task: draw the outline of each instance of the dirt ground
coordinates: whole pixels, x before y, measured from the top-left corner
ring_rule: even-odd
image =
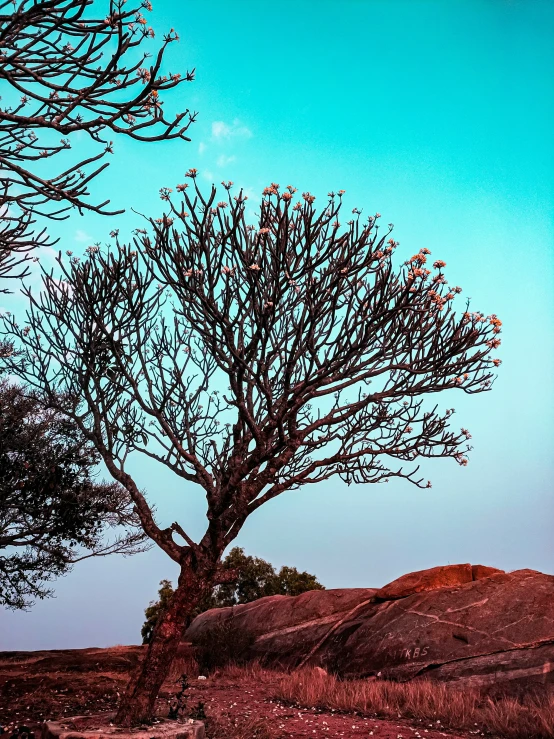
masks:
[[[157,708],[158,715],[167,716],[169,702],[179,689],[178,677],[185,671],[189,677],[188,707],[203,702],[206,715],[219,726],[219,732],[214,729],[213,736],[246,739],[251,735],[275,739],[333,737],[355,738],[372,736],[381,739],[435,739],[446,736],[456,739],[466,739],[469,735],[455,734],[441,730],[440,724],[419,724],[399,719],[391,722],[353,715],[287,706],[271,698],[280,678],[279,673],[268,672],[251,679],[234,675],[232,670],[199,681],[188,649],[184,646],[161,693]],[[0,652],[0,724],[10,735],[14,728],[24,725],[36,731],[44,720],[90,714],[114,710],[131,671],[142,658],[145,648],[138,646],[103,649],[67,650],[36,652]],[[256,722],[260,718],[268,727],[256,734]]]

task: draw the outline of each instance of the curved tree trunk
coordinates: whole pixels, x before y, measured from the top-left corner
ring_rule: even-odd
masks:
[[[115,718],[116,725],[127,727],[150,722],[152,718],[156,700],[163,683],[168,674],[190,614],[198,604],[208,584],[191,571],[182,570],[178,582],[178,586],[167,608],[162,612],[154,629],[146,655],[127,687]]]

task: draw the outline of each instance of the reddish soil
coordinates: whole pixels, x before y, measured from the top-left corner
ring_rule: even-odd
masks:
[[[0,724],[6,732],[23,723],[36,731],[42,721],[114,710],[132,669],[142,657],[145,648],[136,646],[98,649],[0,653]],[[204,703],[207,716],[218,720],[221,734],[221,725],[229,725],[228,738],[233,739],[232,725],[248,719],[267,718],[271,739],[335,737],[355,738],[372,736],[381,739],[411,739],[418,736],[433,739],[443,736],[460,739],[466,735],[440,731],[440,725],[424,725],[400,720],[392,722],[312,709],[297,709],[272,700],[273,691],[279,680],[279,673],[265,672],[255,678],[234,677],[231,671],[199,681],[190,652],[184,647],[161,694],[157,709],[158,715],[167,716],[168,702],[179,689],[177,678],[183,671],[189,675],[188,706],[192,707],[200,701]]]

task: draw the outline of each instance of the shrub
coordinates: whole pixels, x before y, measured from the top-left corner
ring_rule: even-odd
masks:
[[[249,651],[254,641],[254,637],[240,629],[231,617],[230,620],[217,624],[200,635],[195,643],[196,649],[196,655],[201,672],[211,672],[217,668],[232,664],[241,665],[247,661]]]
[[[223,570],[233,571],[235,575],[232,581],[218,585],[205,595],[191,616],[189,622],[197,615],[213,608],[227,607],[251,602],[265,596],[281,594],[295,596],[311,590],[324,589],[315,576],[307,572],[300,572],[294,567],[283,566],[277,574],[272,564],[260,558],[245,555],[242,548],[234,547],[222,562]],[[161,580],[158,601],[152,601],[145,610],[146,619],[141,630],[143,644],[149,643],[160,612],[169,602],[174,591],[171,581]]]

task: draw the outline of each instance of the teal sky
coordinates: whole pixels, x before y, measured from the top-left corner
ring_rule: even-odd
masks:
[[[196,109],[200,115],[190,130],[191,141],[144,145],[116,139],[112,167],[95,183],[94,192],[128,211],[120,218],[77,217],[51,228],[75,254],[93,242],[105,240],[116,225],[124,235],[141,223],[130,207],[155,217],[161,213],[160,186],[175,187],[189,167],[197,167],[205,184],[230,179],[245,188],[254,207],[264,186],[273,181],[313,192],[323,207],[328,190],[346,189],[345,205],[383,214],[384,223],[393,222],[400,245],[396,264],[425,246],[447,263],[446,277],[464,289],[456,304],[461,311],[470,295],[472,309],[497,314],[503,322],[500,374],[491,392],[469,397],[456,392],[439,399],[443,407],[456,407],[455,423],[472,431],[474,448],[467,469],[448,459],[425,462],[423,472],[433,483],[432,490],[419,490],[402,481],[347,488],[338,478],[276,499],[252,516],[236,543],[252,554],[313,572],[326,587],[378,586],[408,571],[455,562],[481,563],[508,569],[528,567],[554,573],[554,388],[554,4],[537,0],[323,0],[275,5],[253,1],[158,1],[149,19],[159,36],[174,26],[182,40],[169,48],[167,72],[196,67],[196,80],[167,95],[167,110]],[[0,649],[101,646],[138,641],[144,606],[154,597],[161,577],[175,578],[175,567],[163,553],[154,551],[134,558],[85,562],[55,584],[57,599],[38,603],[29,614],[0,612]],[[163,520],[183,520],[196,535],[203,526],[203,495],[142,459],[132,469],[155,503]],[[19,313],[24,301],[15,296],[1,300],[3,307]]]

